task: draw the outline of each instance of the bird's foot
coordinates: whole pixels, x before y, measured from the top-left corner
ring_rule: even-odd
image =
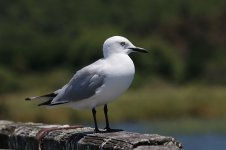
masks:
[[[101,131],[97,128],[95,128],[94,131],[96,133],[100,133]]]
[[[112,129],[109,127],[107,127],[105,128],[106,132],[119,132],[124,130],[121,129]]]

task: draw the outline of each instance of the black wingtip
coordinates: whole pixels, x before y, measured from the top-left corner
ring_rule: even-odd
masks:
[[[29,98],[25,98],[26,101],[30,101],[32,99],[28,97]]]
[[[52,106],[64,104],[65,104],[69,102],[64,102],[56,103],[52,103],[51,104],[52,100],[50,100],[43,103],[37,105],[39,106],[43,106],[44,105],[48,106]]]
[[[50,100],[49,100],[45,102],[38,104],[38,106],[48,105],[52,105],[51,104],[52,99]]]

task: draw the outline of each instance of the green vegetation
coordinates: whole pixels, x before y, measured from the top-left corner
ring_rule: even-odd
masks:
[[[31,72],[45,72],[54,68],[59,68],[64,67],[70,70],[75,70],[93,61],[102,56],[101,51],[103,41],[110,36],[115,35],[122,35],[127,37],[137,45],[153,50],[151,54],[147,56],[134,56],[138,68],[138,72],[147,77],[160,76],[165,79],[177,83],[182,83],[200,79],[205,82],[217,84],[226,84],[225,78],[226,74],[225,69],[226,63],[225,59],[226,53],[224,52],[226,39],[225,36],[225,0],[216,0],[186,1],[175,0],[171,1],[146,0],[142,1],[137,0],[131,1],[127,0],[121,1],[77,1],[57,2],[52,0],[44,1],[25,0],[17,1],[6,0],[0,2],[0,17],[1,21],[0,28],[0,66],[4,68],[11,68],[6,71],[12,74],[18,73],[23,75],[27,75]],[[2,76],[1,70],[0,76]]]
[[[192,85],[181,86],[163,83],[161,84],[156,84],[152,82],[150,84],[146,84],[142,87],[138,89],[131,89],[116,101],[109,105],[110,113],[110,117],[113,122],[128,121],[141,121],[168,119],[166,120],[174,119],[193,118],[214,119],[219,118],[217,119],[226,118],[225,104],[226,106],[226,93],[224,92],[226,88],[221,86],[214,86]],[[50,90],[46,87],[42,86],[41,90],[37,89],[22,91],[12,94],[6,94],[0,97],[1,99],[1,106],[5,106],[4,112],[1,112],[3,119],[7,119],[21,121],[33,121],[37,122],[60,123],[66,123],[91,122],[92,120],[91,112],[86,110],[78,111],[64,107],[48,109],[44,107],[37,107],[38,102],[30,102],[24,101],[24,98],[29,95],[40,94]],[[103,121],[104,119],[102,108],[98,108],[98,119]],[[58,79],[56,77],[48,82],[51,82]],[[53,117],[56,115],[57,113],[57,117]]]

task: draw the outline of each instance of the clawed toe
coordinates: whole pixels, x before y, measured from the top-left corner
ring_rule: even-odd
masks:
[[[105,128],[106,132],[119,132],[124,130],[121,129],[117,129]]]
[[[94,131],[96,133],[100,133],[100,130],[97,128],[95,128]]]

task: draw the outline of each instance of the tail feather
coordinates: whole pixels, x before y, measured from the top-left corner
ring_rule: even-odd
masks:
[[[36,97],[29,97],[25,98],[26,101],[28,101],[38,98]]]
[[[46,101],[42,103],[38,104],[38,106],[47,105],[51,105],[51,103],[52,99],[47,101]]]
[[[51,94],[46,94],[41,96],[29,97],[25,98],[25,100],[41,100],[50,99],[55,97],[58,95],[55,93],[49,93]]]
[[[39,104],[38,106],[45,105],[51,105],[51,101],[58,95],[55,93],[50,93],[45,95],[33,97],[30,97],[24,99],[29,101],[32,100],[41,100],[46,102],[44,102]]]
[[[38,106],[46,105],[51,106],[63,104],[67,103],[69,102],[65,102],[55,103],[51,104],[52,100],[51,100],[38,104]]]

